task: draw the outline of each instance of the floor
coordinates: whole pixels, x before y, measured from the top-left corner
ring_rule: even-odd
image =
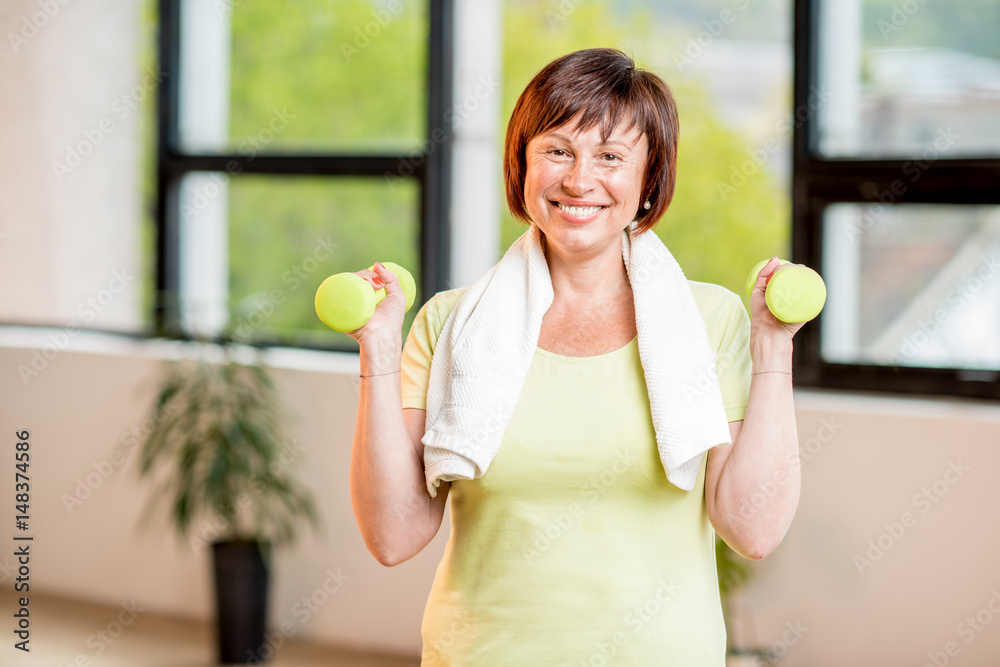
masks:
[[[30,654],[15,649],[13,645],[17,639],[11,632],[14,626],[13,612],[18,608],[14,593],[5,585],[0,595],[0,617],[8,620],[0,624],[0,665],[11,667],[210,667],[216,666],[213,626],[188,620],[143,613],[133,619],[121,609],[96,604],[47,596],[32,592],[30,600]],[[271,667],[418,667],[420,658],[355,652],[326,645],[308,643],[293,637],[288,639],[265,664]],[[120,616],[131,623],[120,630],[117,620]]]

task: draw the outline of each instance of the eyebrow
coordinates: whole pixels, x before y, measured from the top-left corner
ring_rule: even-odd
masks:
[[[632,151],[633,146],[620,141],[610,140],[601,143],[600,146],[606,146],[617,145]],[[566,135],[559,133],[551,133],[550,131],[549,136],[565,141],[567,143],[572,143],[571,139]]]

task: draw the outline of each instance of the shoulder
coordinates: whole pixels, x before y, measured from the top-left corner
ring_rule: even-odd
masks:
[[[710,343],[717,355],[727,355],[729,350],[741,350],[747,346],[750,328],[750,318],[740,297],[728,289],[716,284],[693,281],[688,280],[692,293],[703,320]]]
[[[433,341],[436,340],[449,315],[467,287],[460,287],[439,292],[432,296],[424,305],[418,315],[426,318],[428,330]]]
[[[717,284],[688,280],[688,283],[695,301],[706,323],[710,320],[728,319],[742,312],[746,312],[742,301],[739,296],[730,290]]]
[[[445,319],[467,288],[465,286],[439,292],[432,296],[428,303],[433,305],[437,312],[442,314]]]

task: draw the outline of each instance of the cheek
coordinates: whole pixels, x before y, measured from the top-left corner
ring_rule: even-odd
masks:
[[[612,182],[617,198],[621,200],[629,200],[638,199],[641,195],[642,186],[643,184],[641,179],[637,178],[635,174],[631,173],[622,173],[616,175]]]
[[[525,180],[525,194],[526,198],[535,198],[543,196],[553,181],[553,169],[547,165],[543,164],[537,164],[530,166],[526,173]]]

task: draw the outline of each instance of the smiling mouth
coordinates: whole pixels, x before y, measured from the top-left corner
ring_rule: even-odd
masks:
[[[560,210],[572,216],[580,218],[585,218],[590,217],[606,207],[598,205],[592,206],[572,206],[564,204],[560,202],[554,202]]]

